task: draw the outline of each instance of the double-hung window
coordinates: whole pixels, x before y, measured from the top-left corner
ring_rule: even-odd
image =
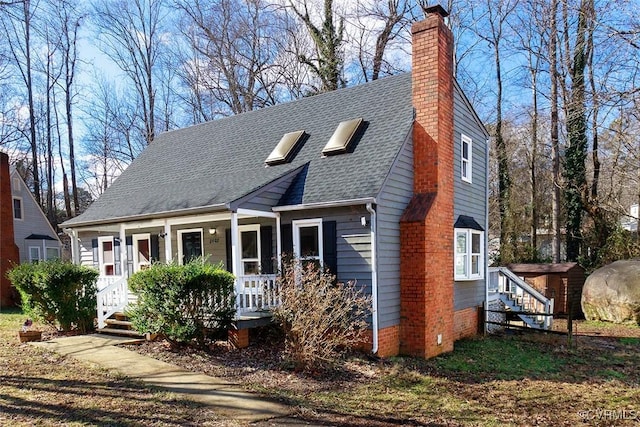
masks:
[[[471,183],[472,181],[472,139],[467,136],[463,134],[461,137],[461,178],[463,181]]]
[[[14,197],[13,200],[13,218],[17,220],[22,220],[23,218],[23,214],[22,199],[18,197]]]
[[[319,266],[323,266],[323,259],[322,218],[314,219],[296,220],[292,221],[293,233],[293,247],[295,257],[305,262],[312,262]]]
[[[463,229],[455,228],[455,280],[473,280],[483,278],[484,272],[484,240],[483,231],[472,229]]]

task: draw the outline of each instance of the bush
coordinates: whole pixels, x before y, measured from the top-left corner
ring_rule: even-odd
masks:
[[[281,295],[281,305],[274,309],[274,317],[281,325],[285,334],[285,355],[293,363],[295,370],[318,370],[330,368],[346,350],[362,343],[368,325],[367,318],[370,312],[371,298],[358,289],[355,282],[335,283],[335,277],[315,264],[294,260],[283,264],[283,270],[278,279],[278,284]]]
[[[202,346],[208,330],[213,329],[225,329],[229,327],[235,313],[234,276],[218,266],[207,264],[201,258],[183,266],[175,264],[154,264],[150,268],[136,273],[129,278],[129,288],[138,295],[138,300],[127,313],[131,319],[134,328],[142,333],[148,332],[161,335],[174,345],[188,343],[195,339]]]
[[[63,330],[68,331],[75,327],[81,332],[85,333],[94,329],[94,321],[96,314],[96,280],[99,274],[94,269],[56,260],[36,263],[26,263],[16,266],[7,273],[9,278],[20,294],[23,309],[27,315],[44,321]]]

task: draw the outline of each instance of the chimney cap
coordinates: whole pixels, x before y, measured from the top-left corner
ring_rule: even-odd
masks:
[[[424,8],[425,15],[437,14],[441,16],[442,18],[446,18],[449,14],[440,4],[436,4],[436,5],[425,7]]]

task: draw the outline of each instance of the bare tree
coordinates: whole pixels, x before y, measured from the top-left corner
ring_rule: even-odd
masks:
[[[320,80],[320,86],[316,89],[316,93],[331,91],[345,85],[342,75],[344,60],[342,51],[344,28],[344,17],[334,17],[334,5],[333,0],[323,0],[322,21],[318,24],[314,23],[310,13],[307,0],[289,0],[289,7],[301,21],[304,25],[314,43],[315,51],[312,55],[300,54],[298,59],[310,68],[315,76]]]
[[[518,0],[486,0],[486,16],[488,31],[482,30],[478,32],[478,36],[486,41],[493,49],[493,57],[495,69],[496,98],[495,107],[495,122],[494,135],[498,165],[500,228],[501,254],[501,261],[508,261],[512,258],[513,245],[515,240],[512,229],[509,224],[511,217],[511,182],[509,172],[509,160],[502,130],[503,120],[502,110],[503,104],[503,76],[501,56],[501,45],[505,40],[505,32],[507,20],[518,4]]]
[[[278,20],[277,12],[267,3],[261,0],[244,1],[230,0],[219,0],[212,2],[196,1],[180,1],[178,5],[185,15],[183,31],[188,40],[193,54],[191,58],[185,58],[184,79],[191,91],[195,107],[205,121],[219,115],[237,114],[277,103],[278,82],[275,61],[280,51],[279,35],[274,23]]]
[[[103,0],[95,5],[94,12],[94,21],[101,33],[100,37],[102,49],[124,73],[133,85],[142,111],[142,119],[144,123],[144,136],[148,145],[155,139],[156,103],[156,69],[162,48],[162,26],[165,12],[162,0]]]
[[[25,0],[21,2],[9,2],[4,5],[1,20],[2,28],[7,41],[8,52],[12,60],[13,65],[21,79],[26,94],[29,117],[28,134],[25,135],[29,142],[31,153],[30,165],[32,170],[33,181],[32,183],[34,196],[38,204],[41,204],[41,187],[39,169],[39,154],[36,130],[36,109],[34,97],[34,85],[32,59],[31,55],[34,50],[32,43],[32,23],[35,8],[31,6],[30,0]]]
[[[390,44],[404,32],[411,23],[410,14],[413,4],[407,0],[386,0],[388,1],[373,2],[359,1],[349,23],[354,27],[355,36],[354,36],[358,57],[358,61],[364,81],[377,80],[381,73],[392,74],[399,69],[394,63],[385,60],[385,54]]]

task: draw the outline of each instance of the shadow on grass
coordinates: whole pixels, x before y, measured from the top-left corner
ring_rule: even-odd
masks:
[[[92,425],[126,426],[133,425],[182,425],[189,424],[187,416],[196,410],[201,409],[203,405],[180,399],[164,398],[145,387],[118,381],[96,382],[77,380],[58,380],[43,378],[5,375],[0,377],[0,417],[35,423],[80,423]]]

